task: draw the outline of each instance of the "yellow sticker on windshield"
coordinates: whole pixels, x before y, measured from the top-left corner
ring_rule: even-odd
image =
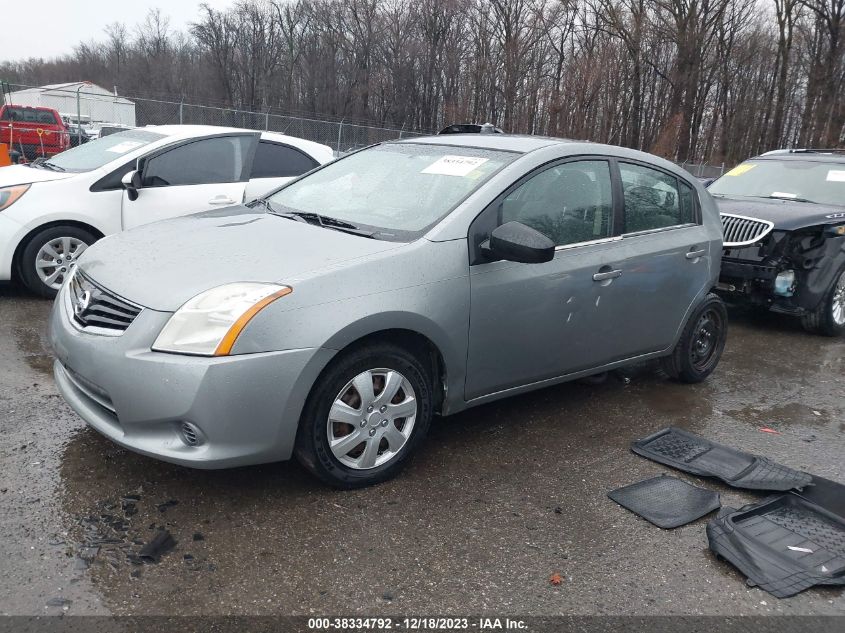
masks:
[[[751,163],[744,163],[737,166],[725,174],[727,176],[738,176],[744,174],[752,169],[758,165]]]

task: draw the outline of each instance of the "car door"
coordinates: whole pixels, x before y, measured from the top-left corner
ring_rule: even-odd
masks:
[[[124,229],[160,220],[241,203],[244,199],[245,189],[258,134],[223,134],[193,140],[160,150],[142,158],[138,163],[142,186],[138,191],[138,198],[132,201],[125,191],[122,202],[122,213]]]
[[[319,164],[315,159],[299,149],[285,144],[264,140],[259,140],[246,189],[245,200],[254,199],[311,170]]]
[[[624,201],[620,224],[621,238],[607,263],[619,276],[614,280],[613,290],[602,299],[607,307],[619,317],[606,335],[606,341],[614,347],[616,359],[629,358],[670,348],[691,306],[709,287],[711,254],[709,248],[709,238],[701,222],[700,208],[694,188],[673,174],[643,163],[619,160],[618,164],[618,186]]]
[[[580,157],[543,167],[516,183],[480,215],[470,229],[470,279],[471,295],[467,373],[465,395],[468,400],[603,364],[612,353],[612,347],[604,343],[603,338],[621,318],[604,299],[616,280],[603,274],[611,269],[607,264],[619,238],[614,237],[614,209],[622,202],[614,199],[610,159],[603,157]],[[504,261],[489,262],[484,259],[478,245],[495,227],[509,221],[519,221],[550,237],[557,244],[554,260],[541,264],[527,264]]]

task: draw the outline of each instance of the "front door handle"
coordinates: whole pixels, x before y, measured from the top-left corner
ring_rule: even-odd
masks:
[[[690,251],[684,256],[689,260],[693,260],[698,259],[706,255],[707,253],[706,249]]]
[[[235,204],[235,201],[227,196],[223,195],[219,195],[215,197],[208,201],[209,204],[214,205],[230,205]]]
[[[622,270],[617,269],[608,271],[595,273],[592,277],[594,281],[599,282],[614,279],[619,277],[623,274]]]

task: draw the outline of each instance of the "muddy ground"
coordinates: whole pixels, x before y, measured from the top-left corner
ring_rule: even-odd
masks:
[[[45,321],[51,304],[5,287],[0,291],[0,614],[534,614],[845,614],[843,589],[815,588],[783,601],[745,585],[744,577],[708,553],[704,519],[674,530],[660,530],[607,499],[611,489],[671,470],[630,453],[629,442],[672,424],[709,438],[833,480],[845,481],[845,342],[807,335],[789,319],[733,311],[729,341],[721,366],[707,383],[691,387],[668,382],[646,368],[598,385],[568,384],[503,401],[435,422],[428,443],[400,478],[372,489],[344,493],[325,488],[293,462],[219,472],[191,471],[123,451],[85,426],[57,395],[45,342]],[[136,564],[139,551],[164,526],[179,543],[156,563]],[[680,473],[671,474],[721,492],[723,505],[737,507],[761,497]],[[563,579],[558,587],[548,581],[555,572]]]

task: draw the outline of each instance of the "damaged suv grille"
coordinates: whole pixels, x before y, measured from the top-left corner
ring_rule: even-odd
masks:
[[[125,331],[143,309],[125,300],[97,285],[78,269],[69,284],[70,302],[74,320],[84,327],[90,326],[107,329],[119,333]]]
[[[774,229],[774,224],[768,221],[731,214],[720,213],[723,230],[723,246],[729,248],[751,245],[757,242],[770,233]]]

